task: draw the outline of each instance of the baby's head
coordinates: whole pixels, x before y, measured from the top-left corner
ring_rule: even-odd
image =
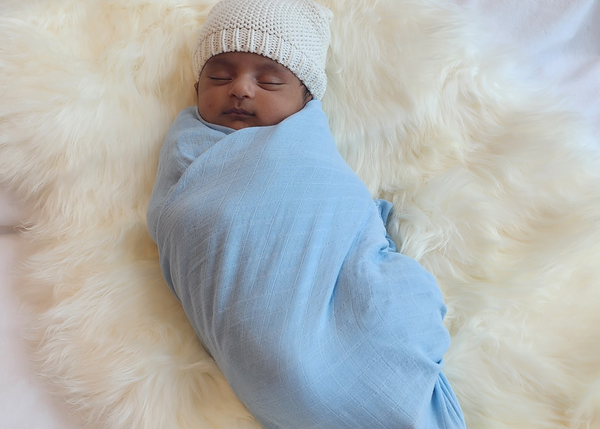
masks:
[[[208,122],[229,127],[237,130],[245,127],[274,125],[302,109],[310,99],[321,99],[326,88],[325,61],[330,38],[329,25],[332,15],[329,10],[309,0],[221,0],[211,11],[200,33],[193,57],[194,71],[199,78],[196,84],[198,110],[203,119]]]

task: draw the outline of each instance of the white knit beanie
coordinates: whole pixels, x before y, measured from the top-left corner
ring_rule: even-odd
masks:
[[[197,78],[206,63],[213,56],[228,52],[247,52],[259,54],[274,60],[286,67],[302,81],[315,99],[320,100],[324,95],[327,81],[325,70],[327,51],[330,40],[329,23],[334,16],[330,10],[310,0],[221,0],[210,12],[205,23],[200,32],[193,56],[194,72]]]

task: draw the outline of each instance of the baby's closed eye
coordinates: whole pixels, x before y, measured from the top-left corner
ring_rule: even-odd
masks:
[[[274,90],[286,84],[285,80],[283,80],[277,77],[271,76],[267,76],[263,77],[260,77],[256,80],[257,84],[265,89],[270,90]]]
[[[258,85],[269,88],[273,88],[273,89],[283,85],[285,84],[281,82],[266,82],[262,81],[257,83],[260,84]]]

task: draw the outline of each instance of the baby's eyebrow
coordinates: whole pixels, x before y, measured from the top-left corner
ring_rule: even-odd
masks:
[[[269,63],[264,63],[260,64],[258,68],[260,71],[267,72],[271,72],[283,74],[286,74],[289,70],[283,66],[277,63],[273,63],[267,62]]]
[[[228,67],[232,67],[235,65],[230,61],[229,61],[225,58],[214,57],[205,65],[208,67],[221,66]]]

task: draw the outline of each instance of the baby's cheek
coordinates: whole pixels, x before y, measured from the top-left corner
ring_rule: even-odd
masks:
[[[215,114],[216,108],[216,104],[215,102],[202,97],[198,98],[197,106],[200,114],[205,120],[210,121]]]

